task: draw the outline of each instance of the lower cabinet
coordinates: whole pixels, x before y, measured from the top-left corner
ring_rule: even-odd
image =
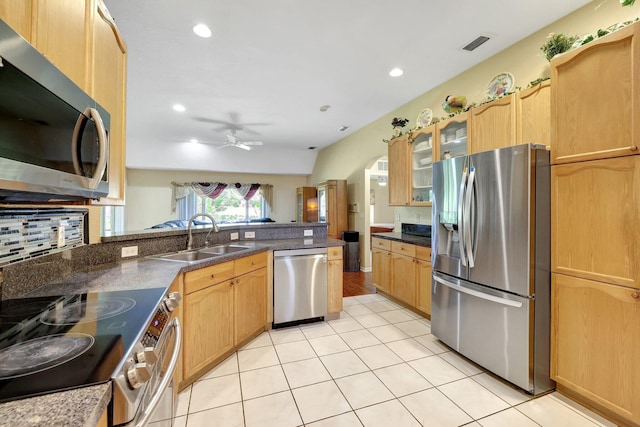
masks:
[[[393,252],[392,255],[392,260],[391,281],[392,285],[391,290],[391,295],[408,304],[416,307],[416,260],[412,257]]]
[[[377,289],[386,293],[391,293],[391,262],[390,241],[373,237],[372,242],[372,282]]]
[[[267,320],[267,253],[259,254],[185,273],[183,280],[184,301],[182,305],[182,314],[185,332],[182,349],[182,374],[179,388],[183,388],[195,380],[223,358],[265,327]]]
[[[234,299],[232,281],[228,280],[193,293],[186,295],[184,299],[184,326],[185,334],[183,344],[183,379],[187,380],[233,348],[234,344],[233,323]]]
[[[372,238],[372,281],[378,290],[388,294],[430,316],[431,308],[431,248],[377,238]]]
[[[340,245],[333,247],[329,247],[327,251],[328,253],[328,279],[327,312],[330,313],[338,313],[342,311],[343,305],[342,303],[343,299],[343,249]]]
[[[554,273],[552,277],[552,301],[551,376],[557,383],[558,389],[610,413],[625,425],[640,425],[640,371],[636,367],[640,354],[640,290]]]
[[[417,246],[416,249],[416,277],[417,295],[416,308],[421,311],[427,314],[431,315],[431,292],[432,276],[431,253],[431,249],[429,248]]]

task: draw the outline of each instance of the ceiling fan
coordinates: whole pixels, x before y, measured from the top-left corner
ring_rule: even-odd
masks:
[[[227,140],[221,148],[228,147],[234,147],[246,150],[248,151],[252,149],[252,146],[262,146],[264,142],[260,141],[243,141],[239,139],[236,135],[236,130],[231,128],[230,133],[226,134],[226,138]]]

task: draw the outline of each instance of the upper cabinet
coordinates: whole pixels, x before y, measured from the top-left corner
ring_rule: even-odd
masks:
[[[96,13],[93,26],[92,71],[91,93],[95,100],[109,112],[111,116],[109,158],[109,195],[105,198],[101,198],[98,203],[111,205],[124,204],[125,196],[125,172],[126,88],[127,53],[126,45],[113,19],[101,0],[96,2]]]
[[[435,124],[412,132],[411,137],[412,137],[411,148],[411,196],[410,205],[431,205],[433,190],[432,186],[433,170],[433,160],[437,158],[434,153],[434,143],[436,128]]]
[[[34,0],[33,5],[32,37],[31,44],[75,83],[86,92],[90,94],[90,85],[89,81],[91,49],[90,43],[91,25],[91,17],[94,9],[93,0]]]
[[[441,160],[464,155],[471,153],[471,142],[468,138],[470,124],[469,123],[469,112],[468,111],[456,115],[452,117],[437,123],[436,141],[438,146],[437,150],[439,154],[438,160]]]
[[[636,23],[589,43],[579,48],[558,56],[551,61],[551,116],[552,124],[551,151],[552,163],[556,164],[637,154],[640,143],[640,77],[640,23]]]
[[[10,26],[26,40],[31,42],[32,14],[32,2],[29,0],[0,0],[0,18]]]
[[[339,239],[342,237],[342,232],[348,230],[347,195],[347,184],[346,180],[329,180],[318,184],[317,190],[318,202],[318,222],[328,223],[327,233],[327,237]]]
[[[516,145],[527,143],[541,144],[550,149],[550,127],[551,123],[550,112],[550,108],[551,80],[547,80],[530,88],[525,89],[517,93],[516,101]]]
[[[409,205],[410,199],[410,159],[412,146],[409,138],[409,134],[404,134],[389,141],[388,146],[388,164],[389,206],[404,206]]]
[[[96,204],[124,204],[125,178],[125,129],[126,77],[126,45],[119,31],[102,0],[0,0],[0,17],[28,41],[54,65],[110,113],[110,122],[108,176],[109,182],[109,195],[99,200]]]
[[[470,109],[471,123],[471,138],[474,143],[473,148],[473,152],[481,152],[514,145],[516,141],[516,130],[515,95],[511,94],[492,101],[486,104]]]

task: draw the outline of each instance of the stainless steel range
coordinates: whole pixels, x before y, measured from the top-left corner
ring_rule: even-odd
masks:
[[[164,288],[147,289],[92,293],[8,300],[0,302],[0,402],[4,402],[49,393],[113,381],[113,395],[109,410],[109,425],[145,425],[151,418],[158,403],[171,383],[181,344],[181,332],[178,320],[171,313],[179,304],[180,296],[176,293],[167,294]],[[172,405],[173,393],[167,393]]]

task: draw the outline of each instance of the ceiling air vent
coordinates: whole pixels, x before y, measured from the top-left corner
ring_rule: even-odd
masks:
[[[480,36],[465,46],[464,45],[463,50],[472,51],[479,47],[479,46],[483,44],[490,39],[489,37],[485,36]]]

